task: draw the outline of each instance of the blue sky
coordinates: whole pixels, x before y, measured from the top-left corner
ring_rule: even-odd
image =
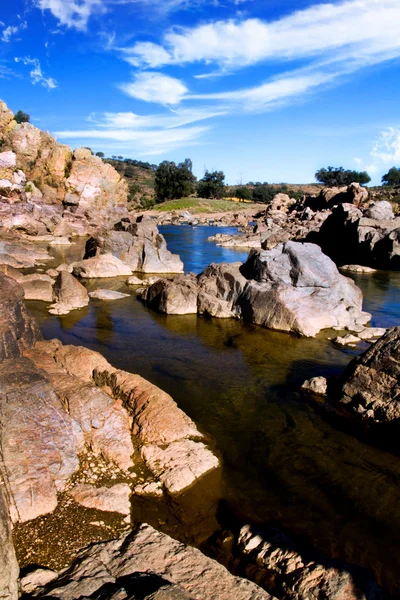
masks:
[[[155,162],[192,158],[196,176],[202,177],[205,168],[225,170],[228,183],[255,181],[300,183],[313,181],[316,169],[329,165],[368,170],[375,184],[392,165],[400,166],[400,0],[351,0],[327,3],[312,0],[71,0],[0,0],[0,96],[14,111],[22,109],[30,114],[32,122],[73,147],[87,145],[97,151]]]

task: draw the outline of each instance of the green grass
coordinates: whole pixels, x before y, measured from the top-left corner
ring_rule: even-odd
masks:
[[[165,212],[176,210],[188,210],[192,213],[206,213],[221,212],[240,211],[240,210],[252,208],[259,209],[265,206],[265,205],[253,203],[235,202],[227,199],[206,199],[191,197],[167,201],[154,206],[154,210]]]

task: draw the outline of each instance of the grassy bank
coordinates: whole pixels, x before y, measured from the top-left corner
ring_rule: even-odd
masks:
[[[207,213],[224,212],[237,211],[247,209],[253,209],[258,210],[265,209],[265,205],[253,203],[239,202],[227,199],[206,199],[190,197],[167,201],[153,207],[155,211],[166,212],[177,210],[187,210],[194,214],[199,213]]]

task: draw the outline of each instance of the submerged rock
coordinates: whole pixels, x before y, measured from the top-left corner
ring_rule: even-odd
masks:
[[[115,291],[106,289],[99,289],[88,293],[90,298],[93,298],[107,301],[111,301],[129,297],[130,295]]]
[[[128,484],[117,484],[111,487],[95,487],[91,485],[79,484],[69,491],[75,502],[85,507],[111,512],[117,512],[126,515],[130,515],[131,509],[130,498],[131,490]]]

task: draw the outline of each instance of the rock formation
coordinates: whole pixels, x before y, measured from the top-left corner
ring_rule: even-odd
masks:
[[[288,242],[268,251],[251,251],[247,262],[241,266],[237,264],[212,265],[196,278],[187,276],[158,281],[143,292],[142,296],[153,308],[168,314],[179,314],[196,313],[196,299],[198,313],[222,318],[235,317],[276,330],[292,332],[300,335],[313,336],[323,329],[335,327],[359,330],[371,317],[362,311],[362,293],[352,280],[341,275],[334,264],[316,245]]]
[[[108,599],[140,597],[144,600],[161,600],[169,598],[180,600],[277,600],[254,583],[232,575],[223,567],[194,548],[187,547],[147,525],[142,525],[127,535],[107,543],[95,545],[87,550],[82,551],[70,567],[59,573],[49,584],[34,588],[26,598],[61,598],[65,600],[74,600],[78,598]]]
[[[178,255],[174,255],[168,251],[165,239],[159,232],[155,223],[150,219],[139,219],[136,223],[127,218],[114,225],[114,229],[95,239],[88,240],[84,260],[75,267],[82,268],[84,273],[87,259],[92,260],[101,260],[101,256],[112,256],[120,261],[130,271],[120,274],[129,274],[133,272],[148,273],[183,273],[183,264]]]

